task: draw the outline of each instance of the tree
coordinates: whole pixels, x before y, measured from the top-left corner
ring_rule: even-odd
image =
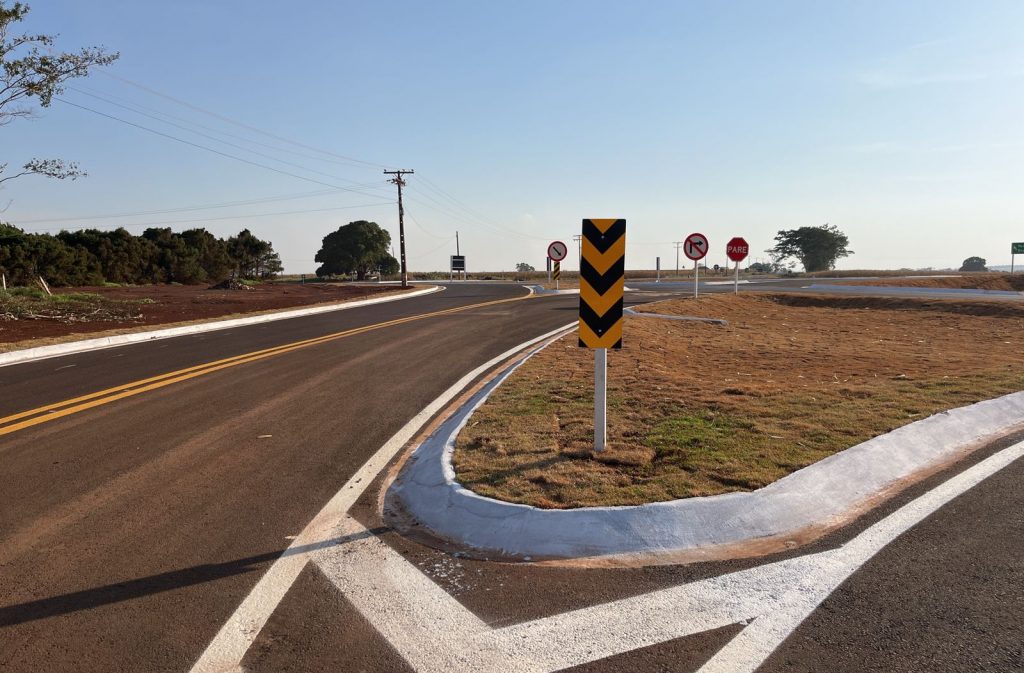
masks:
[[[227,243],[228,252],[234,263],[238,277],[246,279],[266,279],[271,278],[283,269],[278,253],[273,250],[272,243],[259,239],[248,230],[244,229],[236,236],[229,239]]]
[[[516,265],[517,272],[521,273],[532,272],[536,269],[531,265],[525,262],[521,262]]]
[[[0,127],[19,119],[31,117],[34,111],[25,104],[35,97],[41,107],[49,107],[54,96],[64,92],[63,83],[70,79],[87,76],[91,68],[108,65],[120,56],[116,53],[107,53],[102,47],[84,48],[74,53],[52,51],[56,37],[48,35],[10,34],[12,24],[23,21],[29,10],[29,6],[17,1],[10,5],[0,0]],[[86,174],[75,163],[57,159],[43,159],[33,158],[26,162],[19,173],[2,177],[8,163],[0,163],[0,184],[25,175],[34,174],[60,179],[75,179]]]
[[[959,270],[962,272],[983,272],[988,271],[987,266],[987,261],[983,258],[973,256],[964,260],[962,265]]]
[[[315,270],[318,277],[356,274],[358,280],[363,280],[369,272],[376,270],[384,263],[390,268],[395,268],[388,259],[395,260],[388,252],[391,240],[389,233],[373,222],[362,220],[343,225],[323,238],[321,248],[314,259],[322,265]]]
[[[780,230],[775,238],[776,246],[768,251],[772,256],[775,264],[780,264],[784,260],[791,257],[799,260],[807,272],[821,271],[833,269],[838,259],[853,254],[852,250],[847,250],[848,237],[833,225],[826,224],[818,227],[803,227],[792,230]]]

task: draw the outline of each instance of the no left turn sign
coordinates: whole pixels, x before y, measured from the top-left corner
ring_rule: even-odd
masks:
[[[683,250],[686,257],[692,260],[696,261],[705,257],[708,251],[708,240],[702,233],[693,233],[686,237],[683,247]]]

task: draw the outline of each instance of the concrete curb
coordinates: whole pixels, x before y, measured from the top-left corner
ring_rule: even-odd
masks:
[[[383,297],[291,310],[233,319],[207,322],[198,324],[75,341],[0,353],[0,367],[32,361],[155,340],[214,331],[361,307],[376,304],[407,299],[441,291],[442,287],[432,287],[396,296]]]
[[[717,319],[709,318],[655,313],[639,312],[629,306],[623,310],[624,315],[639,317],[655,318],[662,319],[683,321],[702,322],[712,324],[727,326],[728,322],[723,319]]]
[[[527,285],[528,288],[535,294],[539,296],[550,295],[558,295],[579,294],[580,290],[578,288],[559,290],[549,290],[540,285]]]
[[[593,557],[679,555],[714,556],[715,550],[726,549],[768,538],[778,539],[816,529],[826,529],[851,519],[913,477],[944,466],[984,440],[1002,435],[1024,422],[1024,391],[941,413],[870,440],[829,457],[758,490],[632,506],[547,510],[485,498],[457,484],[451,460],[457,436],[472,414],[504,379],[543,346],[518,360],[480,390],[447,419],[415,451],[386,493],[387,508],[403,513],[439,539],[482,553],[533,559],[577,559]]]

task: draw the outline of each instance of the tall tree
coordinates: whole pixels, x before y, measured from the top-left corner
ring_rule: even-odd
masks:
[[[394,269],[397,262],[388,252],[391,240],[389,233],[373,222],[359,220],[342,226],[336,231],[329,234],[323,238],[321,249],[316,253],[315,261],[322,263],[316,270],[317,277],[344,275],[355,273],[358,280],[363,280],[369,272],[382,269]]]
[[[28,105],[34,97],[42,107],[49,107],[54,96],[62,93],[66,80],[86,76],[91,68],[110,64],[118,58],[118,53],[107,53],[102,47],[84,48],[76,52],[54,52],[55,36],[40,34],[15,34],[11,32],[13,24],[23,21],[29,10],[28,6],[20,2],[9,3],[0,0],[0,127],[21,118],[32,117],[33,109]],[[34,174],[61,179],[75,179],[86,174],[75,163],[57,159],[43,159],[33,158],[23,164],[21,170],[13,175],[3,176],[8,163],[0,163],[0,184],[25,175]]]
[[[775,238],[776,246],[766,252],[772,255],[775,263],[779,264],[789,258],[797,258],[807,272],[821,271],[833,269],[837,260],[850,255],[854,252],[848,249],[848,237],[833,225],[826,224],[818,227],[803,227],[792,230],[780,230]]]
[[[964,259],[962,266],[958,269],[962,272],[983,272],[987,271],[987,260],[983,258],[975,256]]]
[[[238,277],[248,279],[266,279],[271,278],[283,269],[279,256],[274,250],[271,242],[262,240],[251,233],[249,229],[244,229],[236,236],[229,239],[227,243],[228,252],[234,262]]]

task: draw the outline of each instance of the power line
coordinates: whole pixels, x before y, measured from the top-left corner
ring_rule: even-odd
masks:
[[[341,177],[276,157],[272,155],[245,147],[245,146],[218,138],[212,135],[191,129],[181,124],[157,117],[157,116],[108,99],[101,96],[69,87],[80,93],[120,108],[202,137],[247,152],[296,168],[333,179],[348,183],[355,184],[355,182]]]
[[[108,118],[171,140],[250,165],[266,169],[280,174],[343,191],[347,191],[373,197],[377,195],[350,188],[344,187],[286,171],[221,151],[150,128],[61,98],[56,96],[55,99],[65,104]]]
[[[19,224],[30,224],[105,219],[116,219],[124,217],[133,217],[205,210],[297,199],[334,194],[338,193],[333,188],[311,192],[247,200],[243,200],[198,206],[189,206],[141,211],[54,218],[39,218],[27,220],[18,220]]]
[[[117,226],[123,228],[148,227],[169,224],[209,222],[228,220],[290,215],[335,211],[389,205],[394,202],[362,204],[324,208],[249,214],[202,218],[167,220],[152,222],[122,224]],[[57,228],[51,227],[29,229],[25,231],[34,232],[45,231]]]
[[[318,152],[354,163],[366,168],[385,169],[386,165],[365,161],[301,143],[272,133],[246,123],[241,122],[161,92],[137,82],[114,74],[100,67],[97,71],[106,76],[177,104],[213,117],[225,122],[298,147]]]
[[[174,120],[224,136],[262,147],[307,159],[329,163],[342,166],[352,166],[352,162],[334,159],[301,152],[262,142],[238,134],[230,133],[221,129],[199,123],[190,119],[165,112],[107,92],[98,92],[116,101],[121,101],[125,106],[134,111],[143,110],[161,117]],[[100,98],[99,94],[94,90],[81,86],[76,87],[68,86],[70,90]]]

